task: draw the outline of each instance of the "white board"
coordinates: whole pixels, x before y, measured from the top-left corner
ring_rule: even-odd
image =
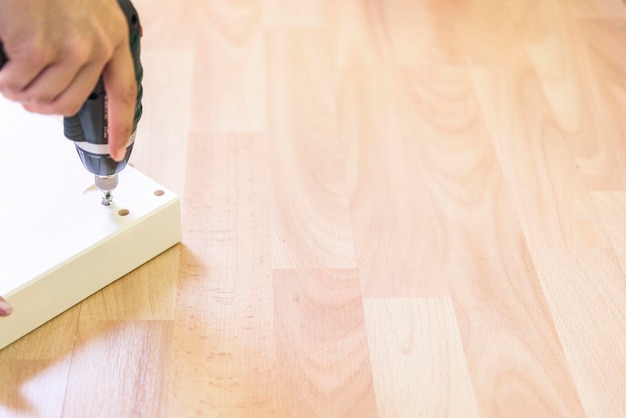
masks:
[[[64,137],[61,118],[37,115],[26,112],[18,105],[0,97],[0,293],[14,308],[13,315],[0,319],[0,350],[6,346],[177,243],[181,241],[180,201],[177,196],[131,167],[127,167],[119,174],[120,185],[113,193],[113,206],[101,206],[101,193],[93,185],[93,176],[84,169],[71,142]],[[148,140],[142,138],[139,131],[136,146],[149,146]],[[126,216],[119,215],[121,210],[129,211]]]

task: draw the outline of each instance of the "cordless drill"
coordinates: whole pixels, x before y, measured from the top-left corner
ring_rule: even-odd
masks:
[[[64,118],[64,133],[67,138],[75,142],[76,149],[85,168],[95,176],[95,186],[103,192],[102,205],[109,206],[112,202],[112,192],[118,184],[118,173],[126,167],[134,144],[137,125],[142,113],[142,105],[141,101],[143,92],[142,83],[143,71],[140,59],[140,40],[142,32],[137,12],[129,0],[117,0],[127,20],[129,33],[130,48],[134,64],[135,76],[138,87],[132,135],[123,160],[118,162],[112,159],[108,152],[108,126],[107,99],[105,87],[101,76],[96,86],[76,115]],[[5,55],[0,42],[0,68],[9,60]]]

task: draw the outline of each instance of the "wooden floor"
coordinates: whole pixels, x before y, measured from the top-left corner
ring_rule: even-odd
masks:
[[[134,166],[184,197],[184,242],[0,352],[0,417],[600,417],[626,417],[626,5],[620,0],[177,0],[136,0],[144,25],[145,110],[133,158]]]

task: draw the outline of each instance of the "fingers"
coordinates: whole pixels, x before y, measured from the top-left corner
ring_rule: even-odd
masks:
[[[31,103],[50,104],[56,101],[68,88],[83,69],[84,63],[76,67],[67,62],[60,62],[49,66],[44,69],[25,87],[19,90],[8,89],[4,95],[9,99],[23,103]]]
[[[49,54],[34,49],[27,54],[25,53],[19,55],[14,59],[12,54],[12,59],[5,64],[0,72],[0,92],[8,98],[14,100],[15,94],[21,92],[47,68],[50,63]]]
[[[0,296],[0,317],[7,316],[11,314],[13,310],[9,304]]]
[[[101,70],[101,66],[97,63],[92,63],[79,69],[78,73],[72,75],[70,70],[47,71],[43,73],[31,87],[21,94],[17,100],[21,102],[24,108],[32,112],[44,114],[58,114],[66,116],[72,116],[76,114],[84,102],[85,98],[92,92],[99,78]],[[64,87],[58,85],[68,83],[67,78],[70,78],[69,84]],[[49,101],[50,96],[54,96]]]
[[[6,98],[19,102],[29,111],[46,114],[56,114],[68,116],[74,115],[95,86],[105,64],[108,59],[105,48],[100,48],[97,54],[87,42],[75,42],[67,44],[55,53],[42,54],[36,59],[26,59],[21,56],[11,55],[9,60],[0,72],[0,90]]]
[[[8,89],[3,91],[4,96],[9,99],[23,103],[49,103],[55,100],[68,86],[72,79],[72,74],[56,66],[45,69],[37,77],[28,87],[18,90]]]
[[[109,130],[109,152],[113,159],[119,161],[123,159],[133,130],[137,96],[137,85],[134,70],[134,66],[128,42],[124,42],[115,52],[112,59],[107,65],[103,73],[103,79],[108,98]]]
[[[71,116],[77,113],[87,96],[91,93],[99,78],[102,74],[108,98],[109,136],[109,151],[113,159],[120,161],[125,157],[125,152],[132,133],[136,108],[137,88],[133,61],[127,41],[116,49],[103,71],[100,63],[93,62],[80,68],[74,74],[75,68],[70,65],[61,65],[51,66],[42,71],[32,83],[24,90],[17,92],[11,91],[5,95],[10,99],[19,101],[26,110],[37,113],[46,114],[60,114],[66,116]]]

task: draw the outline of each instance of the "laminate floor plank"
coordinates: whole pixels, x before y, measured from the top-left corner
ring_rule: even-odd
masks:
[[[392,0],[383,2],[370,4],[367,10],[368,21],[370,30],[373,34],[374,44],[380,49],[380,53],[385,59],[385,63],[389,63],[399,67],[420,68],[427,67],[435,68],[441,63],[460,63],[462,59],[460,52],[459,44],[455,41],[456,22],[465,11],[461,3],[448,0],[438,1],[422,1],[414,2],[403,0]]]
[[[350,212],[363,298],[447,296],[447,284],[442,273],[444,256],[442,250],[445,233],[440,224],[425,183],[422,179],[430,176],[418,151],[412,154],[410,143],[417,140],[411,131],[406,138],[399,112],[403,93],[396,71],[378,69],[368,65],[362,65],[358,61],[347,67],[339,98],[341,117],[341,135],[346,155],[347,178],[350,200]]]
[[[588,77],[595,95],[593,103],[596,107],[594,114],[601,138],[606,144],[605,158],[614,164],[606,164],[605,171],[613,170],[613,177],[620,180],[614,183],[591,188],[595,190],[626,190],[626,145],[623,139],[626,134],[626,122],[623,117],[626,107],[626,60],[620,52],[626,33],[626,16],[619,19],[614,18],[598,19],[582,19],[577,21],[584,44],[585,57],[587,61],[587,67],[591,69]]]
[[[577,167],[587,186],[593,190],[623,190],[626,185],[626,162],[624,158],[626,147],[622,138],[626,130],[622,116],[626,103],[626,61],[620,58],[618,49],[625,34],[626,20],[568,20],[558,15],[548,20],[558,22],[555,29],[538,38],[527,42],[527,48],[558,122],[564,133]]]
[[[148,49],[142,53],[142,65],[144,69],[143,85],[144,89],[144,111],[136,138],[137,143],[129,162],[140,171],[180,196],[184,194],[185,177],[179,173],[186,171],[193,92],[194,88],[190,82],[193,76],[196,58],[192,51],[156,51]]]
[[[139,14],[144,36],[141,41],[143,50],[169,51],[194,50],[198,24],[203,23],[201,19],[204,0],[181,0],[173,2],[146,0],[134,0],[133,3]]]
[[[80,305],[77,305],[40,327],[34,332],[23,337],[0,352],[0,416],[9,418],[26,417],[61,416],[66,389],[79,318]]]
[[[172,321],[98,321],[97,325],[90,322],[80,324],[77,335],[77,346],[71,358],[71,365],[67,382],[67,390],[63,405],[62,417],[80,417],[141,416],[164,417],[169,399],[168,390],[170,382],[170,349],[172,338]]]
[[[576,158],[570,147],[568,133],[561,128],[546,99],[542,84],[528,61],[521,59],[516,69],[484,70],[474,68],[473,77],[485,119],[517,209],[523,230],[532,250],[536,247],[547,248],[609,248],[610,244],[596,216],[589,192],[575,162]]]
[[[479,417],[452,303],[449,299],[422,298],[418,299],[368,299],[364,301],[364,312],[367,326],[368,344],[379,417],[429,417],[440,416],[461,417]]]
[[[548,305],[545,300],[540,280],[527,249],[523,245],[501,250],[502,254],[497,258],[484,258],[476,263],[473,270],[458,276],[450,284],[451,292],[462,338],[480,416],[585,416]],[[519,302],[520,295],[525,295],[524,300]]]
[[[320,0],[266,0],[261,3],[263,14],[263,26],[267,28],[300,28],[302,29],[322,27],[326,21],[326,17],[324,1]]]
[[[191,111],[191,127],[193,133],[226,133],[257,134],[267,132],[267,91],[266,56],[264,34],[261,29],[261,9],[258,1],[231,2],[227,1],[202,2],[195,50],[196,64],[192,84],[194,92]]]
[[[469,71],[460,68],[455,72],[442,72],[430,81],[429,96],[414,95],[415,112],[431,134],[423,145],[429,151],[431,192],[435,206],[447,230],[445,247],[450,265],[447,280],[468,364],[480,416],[582,416],[582,410],[565,359],[520,222],[511,189],[501,167],[507,163],[500,160],[481,116],[478,100],[474,95]],[[425,110],[433,107],[443,109],[452,108],[449,112],[460,117],[451,124],[446,112],[434,114]],[[444,95],[451,83],[466,94]],[[428,97],[440,106],[422,106],[423,97]],[[463,130],[453,130],[454,126],[463,126]]]
[[[381,2],[364,2],[351,0],[340,2],[329,0],[322,0],[325,20],[323,30],[328,34],[328,38],[332,41],[328,46],[329,50],[340,70],[349,65],[351,61],[357,57],[363,62],[372,65],[380,65],[389,54],[384,25],[384,13]]]
[[[52,416],[60,417],[62,413],[66,384],[72,358],[71,353],[64,357],[51,360],[13,360],[9,362],[0,362],[0,372],[3,380],[0,386],[0,415],[4,418],[23,418]]]
[[[356,265],[348,202],[343,148],[340,141],[337,111],[332,99],[336,94],[336,83],[332,69],[332,58],[325,47],[327,38],[313,30],[305,31],[272,30],[267,34],[271,92],[270,97],[270,117],[271,167],[273,191],[272,212],[272,268],[354,268]]]
[[[626,216],[623,215],[626,213],[626,193],[622,192],[594,192],[592,195],[593,201],[597,211],[600,220],[612,245],[612,249],[615,253],[624,272],[626,275],[626,234],[623,233],[626,227]]]
[[[285,270],[278,269],[273,271],[276,344],[277,406],[281,416],[316,417],[376,417],[375,395],[373,386],[359,283],[356,270],[321,270],[317,269]]]
[[[534,44],[529,50],[534,66],[521,55],[513,66],[474,72],[481,104],[508,182],[519,208],[521,222],[544,294],[583,406],[588,416],[612,416],[620,407],[614,407],[615,395],[602,390],[602,378],[586,369],[587,362],[595,362],[594,370],[608,371],[603,368],[621,364],[620,356],[611,355],[615,335],[621,333],[622,321],[618,312],[612,309],[589,311],[587,324],[580,322],[572,312],[583,312],[592,294],[602,293],[593,302],[615,306],[620,304],[621,295],[606,290],[616,286],[613,272],[617,265],[614,260],[603,258],[610,265],[609,272],[590,270],[589,276],[598,277],[598,281],[585,281],[582,267],[602,265],[602,261],[591,263],[593,254],[612,253],[611,246],[583,178],[587,175],[578,164],[572,140],[595,140],[606,145],[601,136],[590,138],[572,134],[553,111],[555,104],[570,104],[563,98],[572,96],[568,94],[553,95],[550,101],[543,92],[550,94],[551,82],[559,83],[559,70],[549,74],[550,67],[544,63],[537,65],[540,48]],[[599,371],[605,379],[613,380],[616,388],[622,388],[618,371],[612,378]],[[606,169],[605,173],[615,173],[611,161],[603,160],[598,166]],[[599,348],[588,341],[607,341],[601,350],[604,354],[597,359]],[[605,320],[611,330],[588,323]],[[572,255],[568,262],[560,261],[560,253]],[[570,83],[559,85],[564,90],[577,85]],[[545,49],[542,56],[554,59]],[[545,91],[544,82],[549,84]],[[556,271],[565,276],[557,276]]]
[[[572,11],[575,16],[585,18],[617,18],[615,17],[626,18],[626,4],[620,0],[604,0],[600,1],[588,0],[582,0],[574,2],[569,2],[563,1],[559,4],[561,7],[568,8]]]
[[[179,271],[180,246],[176,246],[166,252],[155,260],[140,267],[126,276],[103,289],[92,297],[82,302],[80,313],[81,328],[83,332],[92,320],[95,326],[99,328],[98,321],[110,321],[171,320],[175,317],[176,307],[176,293]],[[143,303],[136,303],[136,297],[140,297]]]
[[[454,43],[470,62],[488,67],[499,67],[507,65],[520,54],[521,50],[520,40],[523,39],[523,32],[525,28],[525,22],[515,19],[517,6],[512,8],[509,2],[494,0],[476,0],[457,3],[458,11],[453,21]],[[538,15],[534,10],[530,15],[529,21],[534,22]]]
[[[272,281],[269,246],[269,237],[268,143],[264,136],[246,135],[197,134],[191,137],[184,210],[185,246],[181,252],[175,325],[173,336],[173,380],[168,416],[184,416],[223,415],[232,416],[269,415],[273,414],[275,351],[273,325]]]
[[[613,252],[608,250],[582,249],[569,250],[549,249],[541,252],[534,257],[560,338],[587,417],[621,416],[626,409],[623,391],[626,386],[626,335],[626,317],[623,307],[626,302],[626,278]]]

